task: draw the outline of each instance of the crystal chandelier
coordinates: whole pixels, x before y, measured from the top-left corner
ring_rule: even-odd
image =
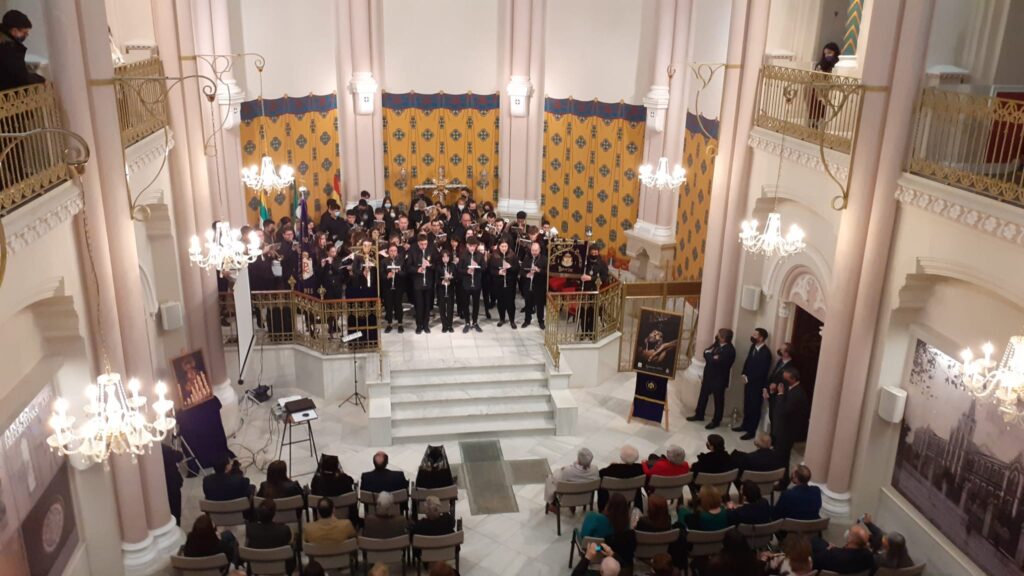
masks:
[[[279,169],[275,168],[274,162],[267,151],[265,123],[265,106],[263,96],[263,84],[262,80],[263,65],[257,64],[259,75],[260,95],[259,100],[261,108],[260,125],[260,138],[264,149],[259,166],[253,165],[242,169],[241,177],[245,186],[257,192],[271,193],[279,191],[290,186],[294,181],[294,169],[286,164],[282,164]]]
[[[996,405],[1005,422],[1015,422],[1020,425],[1024,425],[1024,335],[1018,335],[1011,338],[1000,362],[996,363],[992,358],[994,348],[990,341],[982,346],[983,357],[975,357],[971,349],[966,347],[961,353],[963,364],[963,382],[970,393],[976,397],[989,399]]]
[[[243,242],[241,230],[230,227],[229,223],[219,221],[214,223],[214,228],[206,231],[205,238],[205,250],[198,236],[192,236],[189,251],[190,262],[199,266],[205,270],[214,269],[223,274],[239,270],[253,262],[262,255],[261,241],[256,231],[251,231],[248,235],[248,244]]]
[[[644,164],[639,167],[639,179],[646,186],[660,190],[675,191],[686,180],[685,173],[685,169],[681,165],[677,164],[673,167],[670,174],[668,167],[668,159],[665,157],[661,157],[658,162],[657,171],[649,164]]]
[[[785,257],[802,251],[806,246],[804,239],[805,234],[801,228],[795,224],[791,226],[785,238],[781,234],[781,215],[777,212],[770,212],[763,231],[759,232],[757,219],[751,219],[742,222],[739,237],[743,247],[748,252],[769,257],[776,255],[780,257]]]
[[[106,461],[111,454],[136,456],[143,454],[155,442],[160,442],[175,425],[173,401],[166,398],[167,388],[163,382],[158,382],[154,388],[160,399],[151,405],[157,418],[151,422],[146,417],[147,398],[139,394],[140,385],[137,379],[129,380],[127,388],[131,395],[126,393],[120,374],[108,371],[98,377],[96,384],[90,384],[86,389],[88,404],[85,408],[86,420],[76,428],[74,417],[68,415],[69,401],[63,398],[56,399],[50,424],[54,432],[47,440],[48,445],[62,455],[80,455],[96,463]]]

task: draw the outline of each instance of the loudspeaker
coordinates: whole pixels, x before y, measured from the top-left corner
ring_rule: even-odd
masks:
[[[177,301],[168,301],[160,304],[159,311],[161,326],[164,331],[169,331],[179,329],[183,324],[183,311],[181,303]]]
[[[898,423],[902,421],[905,409],[907,393],[904,389],[891,386],[883,386],[880,392],[880,399],[878,409],[878,414],[882,419],[892,423]]]
[[[758,311],[760,303],[761,291],[758,286],[745,285],[742,287],[741,298],[741,307],[746,310],[754,312]]]

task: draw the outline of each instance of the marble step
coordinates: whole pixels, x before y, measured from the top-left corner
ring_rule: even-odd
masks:
[[[499,372],[489,370],[469,369],[456,369],[445,373],[410,371],[392,371],[391,376],[391,385],[396,388],[409,387],[474,387],[474,385],[495,384],[503,384],[507,387],[536,382],[547,382],[547,376],[544,370],[530,367],[508,367]]]
[[[410,403],[451,402],[475,402],[509,398],[550,397],[550,390],[545,382],[539,381],[535,383],[525,382],[518,382],[508,383],[490,382],[468,387],[461,385],[432,386],[427,389],[418,389],[414,391],[398,391],[414,387],[410,386],[392,389],[391,398],[392,406]]]
[[[490,437],[520,434],[530,434],[545,435],[554,434],[555,428],[554,418],[549,414],[525,414],[519,415],[499,416],[468,420],[439,419],[430,421],[416,421],[412,422],[392,421],[392,437],[394,441],[427,440],[457,437]]]
[[[468,357],[460,358],[456,352],[456,358],[424,358],[412,360],[392,360],[390,366],[392,373],[417,373],[423,376],[441,374],[465,372],[480,373],[501,373],[508,370],[528,368],[543,371],[545,366],[542,359],[534,359],[527,357]]]
[[[465,423],[474,418],[483,417],[537,414],[550,416],[552,405],[549,397],[501,398],[493,398],[485,400],[476,400],[472,403],[454,402],[421,402],[396,405],[392,399],[392,422],[417,420],[426,421],[441,419]]]

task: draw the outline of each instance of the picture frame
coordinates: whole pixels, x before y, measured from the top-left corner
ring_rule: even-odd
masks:
[[[683,320],[682,314],[666,310],[641,307],[636,335],[633,347],[632,371],[671,379],[675,378]]]
[[[214,395],[210,383],[203,353],[200,348],[169,360],[176,385],[176,410],[182,411],[187,410],[212,399]]]

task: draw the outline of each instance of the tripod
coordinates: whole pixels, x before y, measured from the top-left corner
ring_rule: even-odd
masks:
[[[350,403],[360,407],[364,413],[367,412],[366,402],[367,397],[358,392],[358,376],[356,351],[354,347],[351,350],[351,355],[353,363],[354,390],[352,394],[342,402],[339,406]]]

